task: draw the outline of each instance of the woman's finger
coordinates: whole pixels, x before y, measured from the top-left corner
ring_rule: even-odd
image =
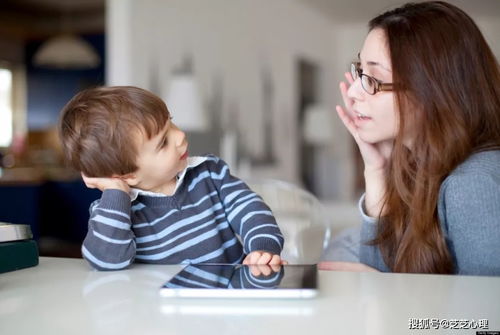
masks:
[[[384,158],[377,147],[371,144],[364,142],[360,137],[353,119],[352,119],[342,107],[336,106],[337,113],[346,127],[353,137],[355,141],[358,146],[365,165],[368,163],[372,165],[379,165],[383,164]]]
[[[351,86],[354,81],[350,72],[346,72],[344,73],[345,77],[349,83]]]
[[[344,82],[340,82],[339,87],[341,94],[343,99],[344,105],[349,113],[353,116],[353,112],[352,107],[354,102],[353,99],[349,98],[348,95],[348,87],[346,83]]]
[[[340,118],[347,129],[356,140],[357,137],[357,131],[356,126],[353,120],[349,114],[340,106],[336,106],[336,110]]]

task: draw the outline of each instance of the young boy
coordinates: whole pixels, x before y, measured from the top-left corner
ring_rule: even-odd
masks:
[[[82,246],[83,257],[98,270],[111,270],[127,268],[134,260],[149,263],[214,263],[281,264],[280,253],[283,247],[284,240],[271,211],[258,195],[251,191],[245,183],[230,174],[228,166],[220,159],[211,155],[203,157],[188,157],[188,143],[184,134],[173,122],[165,103],[152,93],[136,87],[102,87],[83,91],[71,99],[61,112],[59,130],[65,156],[71,166],[81,172],[87,187],[101,189],[102,197],[91,205],[88,232]]]

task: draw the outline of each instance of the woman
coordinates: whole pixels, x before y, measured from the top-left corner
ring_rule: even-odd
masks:
[[[385,13],[369,21],[369,31],[358,59],[346,76],[349,84],[342,82],[340,88],[346,108],[337,106],[337,112],[359,147],[365,166],[364,172],[366,192],[360,201],[363,222],[361,230],[360,265],[350,264],[347,269],[375,269],[380,271],[453,274],[500,275],[500,70],[496,59],[473,20],[459,8],[445,2],[423,2],[404,6]],[[322,263],[324,269],[340,268],[338,263]]]

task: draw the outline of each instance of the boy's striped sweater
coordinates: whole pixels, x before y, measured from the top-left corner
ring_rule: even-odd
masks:
[[[284,240],[270,209],[257,194],[250,190],[246,184],[230,174],[228,166],[219,158],[211,155],[203,158],[198,165],[188,167],[181,176],[174,194],[170,196],[149,195],[141,192],[132,202],[129,194],[119,190],[105,190],[101,198],[91,205],[88,232],[82,246],[83,257],[94,267],[101,270],[113,270],[126,268],[135,260],[147,263],[175,264],[180,263],[241,263],[245,255],[253,251],[261,250],[279,255],[283,247]]]
[[[284,276],[284,268],[280,266],[277,271],[269,267],[269,274],[260,273],[259,275],[253,275],[251,267],[256,267],[257,273],[261,269],[262,265],[252,265],[248,266],[242,265],[216,265],[196,264],[194,265],[189,265],[170,280],[164,284],[164,288],[211,288],[232,289],[236,288],[247,289],[264,289],[277,288]]]

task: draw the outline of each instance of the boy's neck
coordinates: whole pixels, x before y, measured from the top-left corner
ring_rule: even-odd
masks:
[[[174,178],[173,180],[166,184],[165,184],[158,189],[159,190],[154,190],[153,192],[161,193],[169,196],[173,195],[176,187],[176,179]]]
[[[150,189],[146,189],[141,187],[135,187],[139,190],[156,193],[160,193],[164,195],[170,196],[174,194],[175,188],[176,188],[177,178],[175,178],[170,181],[162,185],[155,188]]]

